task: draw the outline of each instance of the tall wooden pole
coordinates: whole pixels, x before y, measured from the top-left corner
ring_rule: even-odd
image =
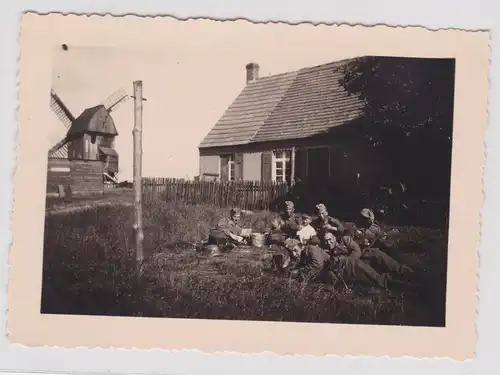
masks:
[[[142,116],[143,108],[142,85],[142,81],[133,81],[134,93],[134,119],[133,140],[134,144],[133,149],[134,154],[133,165],[134,179],[133,177],[135,212],[135,221],[134,226],[136,245],[136,257],[139,277],[142,271],[142,264],[144,256],[143,251],[143,240],[144,236],[143,232],[142,213]]]

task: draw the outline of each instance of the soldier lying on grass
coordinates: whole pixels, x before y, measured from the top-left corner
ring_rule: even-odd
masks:
[[[331,257],[331,263],[332,269],[338,278],[344,282],[372,284],[386,290],[390,281],[390,276],[386,274],[380,274],[366,262],[361,259],[362,255],[361,249],[351,236],[339,234],[337,236],[330,232],[325,232],[323,238],[325,247],[329,250]]]
[[[291,238],[287,238],[281,245],[288,251],[288,255],[282,254],[276,254],[273,259],[275,266],[280,272],[287,273],[290,278],[302,281],[311,281],[334,282],[328,278],[330,270],[328,266],[330,259],[329,253],[313,242],[306,245],[301,244],[299,240]]]
[[[388,273],[380,273],[370,263],[374,263],[378,266],[385,266],[387,271],[397,273],[402,276],[407,267],[399,264],[384,253],[374,250],[365,258],[363,252],[355,241],[349,235],[340,235],[336,236],[329,232],[325,232],[323,239],[325,248],[320,247],[317,242],[317,237],[314,237],[310,243],[304,246],[297,239],[288,239],[281,245],[288,250],[288,254],[276,254],[273,259],[274,264],[277,269],[295,279],[312,281],[333,282],[341,280],[346,286],[346,282],[360,284],[365,284],[379,287],[387,290],[391,283],[402,283],[396,280]]]
[[[317,244],[316,238],[310,244],[303,246],[298,240],[292,239],[288,239],[282,244],[288,251],[288,257],[283,254],[279,254],[274,257],[274,262],[277,269],[282,272],[287,274],[290,278],[301,281],[320,281],[334,283],[338,280],[344,280],[361,282],[366,281],[382,288],[387,288],[387,277],[383,276],[379,274],[367,264],[360,260],[360,256],[356,253],[360,250],[355,243],[345,239],[343,243],[337,243],[336,238],[330,233],[326,233],[324,238],[327,249],[324,249]]]
[[[367,247],[362,250],[355,240],[350,236],[345,234],[336,236],[330,232],[325,235],[325,243],[329,248],[332,243],[335,243],[334,252],[338,254],[347,254],[351,258],[356,258],[364,263],[369,265],[371,269],[381,273],[386,273],[392,276],[396,276],[403,280],[408,280],[413,274],[413,270],[408,266],[398,262],[386,253],[375,247]],[[373,273],[369,269],[368,272]],[[369,276],[375,280],[374,277]]]

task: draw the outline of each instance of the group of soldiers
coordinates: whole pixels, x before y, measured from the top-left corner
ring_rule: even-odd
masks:
[[[291,278],[303,281],[319,281],[329,283],[342,282],[346,287],[348,283],[362,283],[386,289],[394,282],[411,282],[414,272],[409,266],[400,263],[390,256],[383,243],[391,234],[385,233],[377,221],[372,210],[365,208],[361,211],[357,220],[351,224],[349,229],[337,218],[331,216],[323,203],[316,206],[316,216],[297,215],[293,201],[286,201],[283,212],[272,223],[272,228],[265,234],[267,244],[277,250],[272,263],[276,270],[287,275]],[[240,225],[241,210],[232,208],[229,216],[221,219],[215,228],[210,231],[207,243],[214,255],[220,254],[220,249],[231,248],[247,242],[251,231],[243,229]]]

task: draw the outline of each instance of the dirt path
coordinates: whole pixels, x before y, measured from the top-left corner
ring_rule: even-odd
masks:
[[[113,206],[119,205],[126,206],[133,206],[133,192],[129,190],[117,190],[108,191],[107,190],[103,196],[83,197],[59,198],[47,198],[46,203],[46,215],[63,214],[87,210],[94,207]]]

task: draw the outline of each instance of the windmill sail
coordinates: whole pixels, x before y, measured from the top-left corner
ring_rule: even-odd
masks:
[[[58,142],[49,150],[49,154],[51,157],[64,158],[67,156],[68,148],[66,137]]]
[[[52,88],[50,96],[50,106],[51,108],[65,127],[65,128],[69,129],[75,119],[75,118],[71,112],[54,90]],[[49,151],[49,157],[58,158],[68,158],[68,146],[67,141],[65,137],[51,147]]]
[[[119,106],[129,99],[129,96],[128,96],[123,88],[120,88],[109,96],[109,97],[102,102],[100,103],[110,112],[114,110]]]
[[[67,107],[53,89],[51,89],[50,104],[51,108],[55,113],[66,128],[70,127],[75,118]]]

